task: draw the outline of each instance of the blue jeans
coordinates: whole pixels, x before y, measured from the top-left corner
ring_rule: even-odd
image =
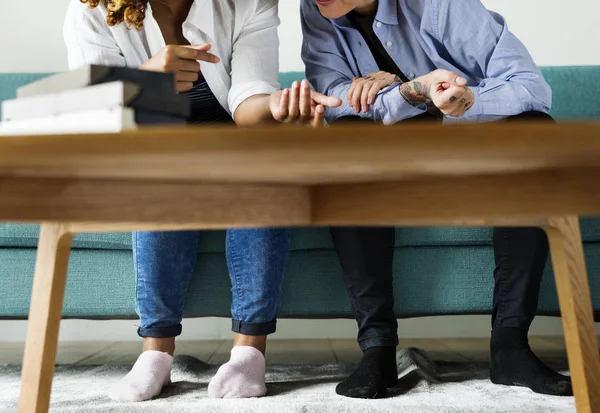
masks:
[[[138,333],[141,337],[166,338],[180,335],[185,295],[197,260],[200,231],[187,232],[133,232],[133,247],[136,278],[136,310],[140,318]],[[276,332],[276,318],[280,308],[283,280],[292,232],[288,229],[234,229],[227,231],[226,250],[227,260],[232,286],[232,303],[233,331],[241,334],[262,336]]]

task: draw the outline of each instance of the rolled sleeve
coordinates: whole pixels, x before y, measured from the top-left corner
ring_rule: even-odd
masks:
[[[255,81],[240,85],[234,89],[233,87],[229,94],[229,106],[233,114],[242,102],[251,97],[257,95],[269,95],[278,91],[280,88],[278,83],[271,83],[263,81]]]
[[[333,123],[338,119],[349,116],[355,116],[368,119],[388,125],[394,124],[403,120],[417,116],[424,113],[427,109],[425,104],[415,107],[408,103],[402,96],[400,92],[399,83],[395,83],[381,90],[378,94],[374,102],[366,112],[359,111],[355,113],[353,107],[349,103],[346,98],[347,93],[351,85],[350,81],[332,88],[333,89],[328,93],[332,96],[337,96],[341,98],[343,103],[339,108],[326,108],[326,119],[329,123]]]
[[[259,95],[270,95],[281,88],[278,82],[279,66],[279,54],[278,50],[279,44],[277,29],[279,22],[277,0],[258,0],[254,12],[234,43],[232,56],[231,71],[232,84],[228,96],[228,105],[233,115],[242,102],[252,96]]]
[[[391,125],[403,120],[417,116],[423,113],[427,110],[426,105],[421,105],[417,107],[412,106],[404,99],[400,93],[399,82],[385,88],[378,92],[376,99],[366,112],[360,111],[356,113],[345,97],[352,82],[336,86],[332,91],[334,96],[343,96],[341,106],[337,108],[330,108],[326,109],[326,120],[331,123],[335,122],[337,119],[349,116],[355,116],[367,119],[371,119],[376,122],[380,122],[386,125]]]

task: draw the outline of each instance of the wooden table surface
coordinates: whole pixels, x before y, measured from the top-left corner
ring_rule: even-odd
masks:
[[[206,227],[351,224],[360,221],[365,225],[404,224],[436,225],[441,224],[461,225],[486,224],[480,217],[492,214],[512,222],[516,218],[573,214],[586,215],[600,213],[600,123],[526,124],[505,124],[457,126],[415,125],[391,127],[358,125],[319,129],[277,127],[242,130],[234,127],[155,129],[104,135],[5,137],[0,139],[0,216],[5,220],[74,222],[124,223],[123,231],[159,222],[178,229],[187,228],[190,222],[206,222]]]
[[[387,181],[414,176],[441,175],[464,175],[527,171],[566,167],[600,167],[600,123],[526,124],[507,124],[456,126],[412,125],[391,127],[358,125],[318,129],[283,127],[244,129],[232,127],[191,127],[175,129],[151,129],[115,134],[15,137],[0,137],[0,176],[21,177],[48,177],[182,180],[187,181],[246,183],[309,184]]]

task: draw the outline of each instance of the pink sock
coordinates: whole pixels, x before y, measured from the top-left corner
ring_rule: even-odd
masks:
[[[159,395],[163,387],[169,384],[173,358],[170,354],[157,351],[146,351],[141,354],[130,372],[122,379],[114,385],[109,394],[110,398],[116,401],[123,402],[137,402],[149,400]]]
[[[231,357],[229,362],[221,366],[216,374],[209,383],[208,390],[209,397],[214,398],[242,398],[261,397],[265,395],[267,391],[265,383],[265,359],[262,353],[254,347],[246,346],[239,346],[233,348],[231,352]]]

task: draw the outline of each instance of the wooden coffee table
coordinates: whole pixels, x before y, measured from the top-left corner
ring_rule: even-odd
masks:
[[[581,124],[520,124],[457,126],[417,125],[386,127],[356,125],[324,129],[274,127],[266,129],[206,128],[162,129],[104,135],[0,138],[0,220],[42,222],[22,376],[22,388],[19,409],[20,413],[43,412],[48,410],[71,241],[76,233],[102,231],[163,230],[269,226],[355,225],[466,225],[539,226],[545,228],[549,238],[578,412],[600,412],[600,362],[578,219],[580,215],[600,214],[600,123]]]

